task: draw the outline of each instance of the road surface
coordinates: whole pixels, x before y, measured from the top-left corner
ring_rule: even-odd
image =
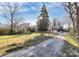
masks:
[[[21,50],[15,52],[9,53],[6,55],[2,57],[54,57],[61,56],[62,49],[65,43],[66,42],[62,39],[64,38],[52,38],[50,39],[49,39],[41,43],[36,46],[28,47],[30,48],[26,49],[25,48]]]

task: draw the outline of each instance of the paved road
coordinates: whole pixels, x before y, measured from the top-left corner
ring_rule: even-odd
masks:
[[[5,57],[53,57],[60,56],[61,55],[62,47],[64,46],[65,42],[63,39],[57,38],[59,39],[55,38],[51,38],[51,39],[45,41],[41,43],[36,46],[29,47],[28,49],[23,49],[16,52],[10,53],[4,56]]]
[[[23,49],[19,51],[7,54],[7,55],[4,56],[8,57],[27,57],[31,56],[42,57],[46,57],[59,56],[62,48],[64,45],[64,41],[62,40],[54,39],[50,39],[46,41],[37,45],[38,46],[33,46],[27,49]]]

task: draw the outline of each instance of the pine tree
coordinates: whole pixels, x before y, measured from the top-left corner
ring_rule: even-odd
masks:
[[[44,3],[43,2],[43,6],[42,7],[40,17],[39,15],[37,23],[38,31],[47,31],[49,26],[49,19],[47,18],[49,18],[48,14],[47,9]]]

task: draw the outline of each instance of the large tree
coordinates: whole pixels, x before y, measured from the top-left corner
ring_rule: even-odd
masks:
[[[14,29],[15,23],[18,24],[16,23],[20,22],[21,18],[22,19],[18,13],[20,12],[18,12],[20,9],[19,4],[15,3],[8,3],[10,2],[1,4],[0,5],[2,8],[0,10],[3,15],[3,16],[8,22],[9,25],[10,23],[10,33],[12,33]]]
[[[76,32],[76,21],[74,15],[75,14],[74,11],[74,4],[71,2],[67,2],[63,4],[64,6],[65,11],[69,14],[70,19],[71,19],[73,24],[74,32]]]
[[[55,18],[53,21],[53,28],[56,29],[57,21]]]
[[[78,37],[78,46],[79,44],[79,4],[76,2],[72,3],[74,4],[76,13],[76,19],[75,17],[76,23],[76,25]]]
[[[74,24],[78,37],[78,46],[79,44],[79,5],[78,7],[79,3],[75,2],[72,3],[74,12],[70,14],[75,16],[76,17],[72,20],[74,20],[76,24]],[[69,7],[69,6],[68,5],[68,7]],[[70,6],[70,8],[71,8],[71,7]],[[74,23],[74,22],[73,21],[73,23]]]
[[[49,26],[49,19],[47,18],[49,18],[48,14],[47,9],[44,3],[43,2],[43,6],[42,7],[40,16],[38,18],[37,25],[38,31],[47,31]]]

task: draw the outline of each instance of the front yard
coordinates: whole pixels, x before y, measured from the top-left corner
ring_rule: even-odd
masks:
[[[78,40],[74,38],[73,40],[69,34],[68,33],[65,37],[65,40],[72,45],[76,47],[79,47],[78,44]]]
[[[79,40],[75,39],[75,36],[73,40],[69,34],[68,33],[65,37],[66,43],[64,47],[63,48],[62,53],[63,51],[62,56],[65,57],[79,57],[79,50],[78,41]]]
[[[30,33],[32,34],[28,34],[18,35],[8,35],[0,36],[0,56],[4,55],[9,52],[15,51],[25,47],[28,48],[30,46],[35,45],[51,37],[47,36],[50,34],[44,33],[45,34],[39,33]]]

